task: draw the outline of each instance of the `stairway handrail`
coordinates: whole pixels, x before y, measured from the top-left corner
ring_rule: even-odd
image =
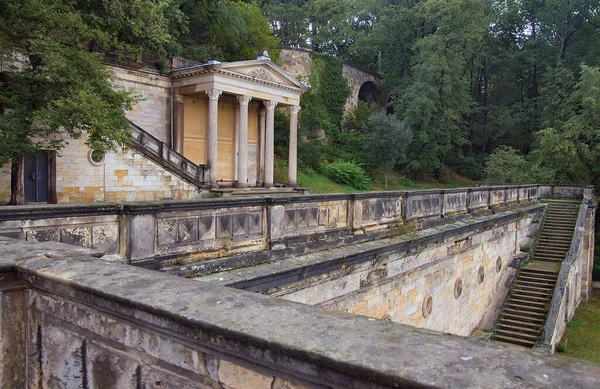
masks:
[[[541,338],[541,342],[548,345],[552,345],[552,339],[554,335],[554,330],[556,326],[570,271],[573,262],[577,259],[577,255],[580,247],[584,228],[585,215],[586,215],[588,206],[586,200],[582,200],[577,219],[570,248],[566,255],[560,269],[550,306],[547,318]]]
[[[129,120],[129,127],[131,131],[131,139],[127,144],[131,147],[153,160],[170,172],[178,176],[194,186],[199,187],[204,186],[209,181],[205,178],[210,165],[204,164],[197,164],[172,149],[166,144],[134,123]]]

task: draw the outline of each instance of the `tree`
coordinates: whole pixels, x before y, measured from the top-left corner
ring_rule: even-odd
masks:
[[[183,54],[186,58],[198,61],[216,60],[230,61],[254,59],[260,51],[266,48],[274,60],[278,57],[278,43],[271,30],[268,20],[262,13],[255,1],[246,2],[238,0],[227,0],[223,1],[211,0],[206,1],[194,0],[182,0],[181,10],[189,19],[189,32],[181,37],[181,41],[183,48]]]
[[[393,115],[387,115],[383,113],[376,113],[369,118],[367,125],[367,132],[364,145],[364,158],[367,165],[370,169],[380,168],[387,172],[391,172],[397,164],[405,161],[407,149],[412,139],[412,134],[410,130],[404,123],[400,121]]]
[[[10,66],[2,75],[3,84],[0,88],[0,105],[3,109],[0,115],[0,164],[12,163],[12,189],[11,204],[22,204],[24,200],[22,175],[23,157],[26,153],[34,154],[46,150],[60,150],[67,137],[78,138],[85,134],[87,146],[104,152],[128,140],[128,123],[123,111],[130,108],[136,99],[130,92],[113,90],[110,83],[110,71],[101,63],[102,55],[89,49],[94,45],[113,50],[125,56],[147,47],[166,55],[177,49],[176,38],[169,31],[184,19],[171,0],[109,0],[96,2],[57,0],[10,0],[0,3],[0,58]],[[181,24],[179,30],[186,27]]]

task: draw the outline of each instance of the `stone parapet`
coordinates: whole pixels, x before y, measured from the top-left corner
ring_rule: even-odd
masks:
[[[269,249],[271,255],[288,255],[290,249],[311,250],[310,246],[334,244],[344,237],[346,243],[386,236],[401,227],[421,229],[458,220],[476,214],[496,212],[501,209],[521,207],[538,200],[544,187],[536,185],[518,186],[499,186],[436,190],[374,192],[365,193],[209,199],[178,201],[133,202],[116,205],[96,204],[83,207],[75,205],[55,205],[12,207],[0,208],[0,234],[28,239],[33,234],[43,235],[45,240],[64,241],[61,234],[55,234],[57,219],[68,217],[59,223],[64,228],[70,228],[68,224],[78,224],[81,216],[88,223],[103,225],[109,222],[94,219],[95,208],[103,215],[113,215],[118,221],[114,249],[130,262],[145,263],[149,266],[184,264],[249,253],[257,253]],[[242,266],[265,260],[258,254],[253,258],[240,259],[236,264]],[[583,188],[572,187],[570,193],[583,193]],[[83,247],[91,247],[87,239]]]
[[[1,387],[126,388],[132,387],[265,389],[278,388],[338,388],[351,389],[376,388],[549,387],[596,388],[600,375],[600,368],[596,365],[519,348],[503,346],[322,309],[266,296],[185,279],[136,267],[103,261],[75,253],[73,247],[52,243],[32,243],[0,238],[0,333],[0,364],[4,367],[0,376]]]

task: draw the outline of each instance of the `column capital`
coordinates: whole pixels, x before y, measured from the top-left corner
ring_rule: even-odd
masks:
[[[251,96],[243,95],[238,95],[236,97],[239,103],[239,105],[248,105],[252,98]]]
[[[265,106],[268,111],[274,111],[275,108],[278,103],[275,101],[265,101],[263,102]]]
[[[301,107],[299,106],[291,105],[293,106],[289,106],[289,108],[290,114],[295,115],[297,115],[301,109]]]
[[[222,93],[222,91],[217,89],[212,88],[205,91],[210,101],[211,100],[218,100],[218,99]]]
[[[184,96],[179,93],[179,88],[175,88],[173,92],[173,101],[176,103],[183,103],[184,101]]]

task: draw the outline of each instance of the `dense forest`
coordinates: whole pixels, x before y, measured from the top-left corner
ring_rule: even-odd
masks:
[[[87,127],[93,148],[104,150],[124,141],[127,123],[121,112],[135,102],[125,91],[111,91],[107,71],[96,65],[100,57],[90,47],[106,47],[126,57],[147,49],[168,58],[177,55],[200,61],[211,59],[229,61],[253,58],[265,47],[276,62],[280,46],[311,49],[312,72],[307,82],[312,86],[301,101],[299,158],[302,166],[335,175],[350,174],[356,188],[364,187],[373,171],[399,172],[414,178],[444,179],[454,172],[470,178],[502,182],[598,183],[600,147],[600,6],[597,0],[278,0],[247,1],[233,0],[105,0],[92,2],[85,0],[7,0],[0,5],[0,57],[10,57],[15,50],[31,60],[32,67],[0,74],[4,78],[0,104],[8,109],[0,117],[0,164],[16,160],[24,152],[60,147],[60,139],[51,135],[63,132],[76,137]],[[379,73],[379,101],[362,105],[344,116],[343,107],[348,91],[341,73],[342,60]],[[285,164],[286,116],[279,113],[277,147]]]
[[[373,147],[361,150],[354,145],[373,145],[368,136],[381,129],[381,118],[365,120],[365,112],[358,112],[343,121],[334,141],[337,151],[324,150],[330,159],[343,148],[353,151],[355,160],[367,166],[393,167],[414,177],[442,177],[452,170],[474,179],[486,178],[496,182],[597,183],[599,173],[597,161],[600,153],[600,4],[593,0],[514,0],[496,1],[474,0],[339,0],[283,1],[266,0],[260,3],[281,46],[304,48],[331,55],[380,74],[381,100],[378,107],[394,114],[385,127],[404,140],[411,139],[405,152],[389,153],[387,146],[377,155],[378,161],[372,161]],[[389,149],[399,149],[388,142]]]

